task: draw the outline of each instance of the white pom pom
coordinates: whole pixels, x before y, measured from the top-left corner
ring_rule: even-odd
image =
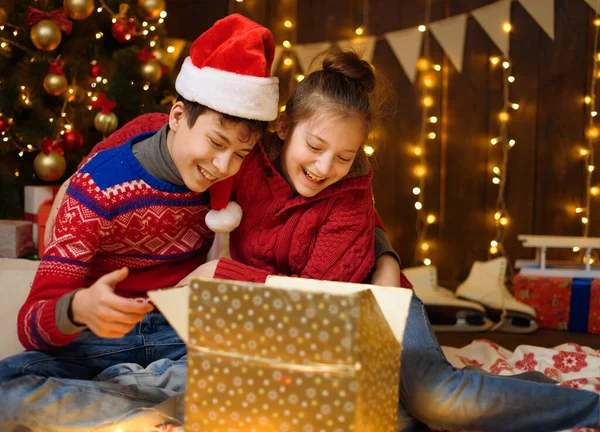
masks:
[[[210,210],[205,217],[205,221],[208,228],[217,233],[229,233],[239,226],[242,216],[242,209],[236,202],[230,201],[226,208],[218,211],[216,210]]]

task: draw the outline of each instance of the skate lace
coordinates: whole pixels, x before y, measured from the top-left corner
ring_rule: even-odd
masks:
[[[502,312],[499,321],[490,328],[490,331],[497,331],[503,325],[504,321],[508,314],[508,311],[506,307],[506,288],[504,283],[506,275],[506,264],[503,260],[500,267],[500,272],[498,276],[498,284],[502,287],[501,306]]]

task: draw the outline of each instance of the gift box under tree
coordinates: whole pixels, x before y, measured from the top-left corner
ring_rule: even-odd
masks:
[[[526,276],[518,274],[514,280],[514,294],[517,299],[533,307],[536,311],[537,316],[536,320],[540,328],[554,329],[578,332],[600,333],[600,279],[587,279],[556,277]]]

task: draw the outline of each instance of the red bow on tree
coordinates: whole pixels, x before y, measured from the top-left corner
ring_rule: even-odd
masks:
[[[64,155],[64,150],[60,141],[54,141],[50,138],[47,137],[43,139],[41,149],[42,147],[42,152],[47,155],[53,151],[56,151],[62,155]]]
[[[59,56],[55,61],[50,63],[50,72],[54,74],[60,75],[64,75],[64,71],[62,69],[64,63]]]
[[[73,24],[68,18],[63,8],[56,9],[48,13],[35,8],[29,7],[28,10],[28,17],[24,25],[31,26],[37,23],[42,20],[46,19],[51,21],[55,23],[66,35],[70,35],[72,28]]]
[[[116,107],[116,103],[114,101],[110,101],[104,93],[100,93],[100,95],[98,96],[96,101],[91,101],[91,105],[94,109],[101,108],[103,114],[109,114],[111,110],[115,108]]]
[[[154,59],[156,58],[154,54],[153,54],[149,51],[148,47],[144,47],[142,50],[137,53],[137,56],[140,61],[144,63],[148,62],[149,60]]]

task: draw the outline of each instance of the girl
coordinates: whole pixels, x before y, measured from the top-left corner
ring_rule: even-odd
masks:
[[[359,281],[365,278],[372,263],[372,257],[363,247],[372,236],[372,215],[370,209],[370,171],[363,149],[375,114],[371,97],[377,81],[372,67],[353,53],[338,52],[323,59],[322,70],[312,73],[298,85],[277,122],[277,133],[282,142],[274,143],[265,140],[264,147],[250,155],[235,186],[236,199],[243,209],[244,217],[239,228],[230,234],[232,260],[222,259],[204,264],[183,281],[195,276],[263,282],[267,275],[277,273],[311,278],[344,281]],[[413,430],[421,422],[435,429],[502,431],[558,430],[575,427],[595,427],[600,425],[600,397],[596,393],[560,387],[549,383],[541,383],[484,374],[476,370],[456,370],[446,360],[429,324],[422,302],[413,295],[403,345],[401,379],[401,402],[412,418],[403,416],[399,430]]]

